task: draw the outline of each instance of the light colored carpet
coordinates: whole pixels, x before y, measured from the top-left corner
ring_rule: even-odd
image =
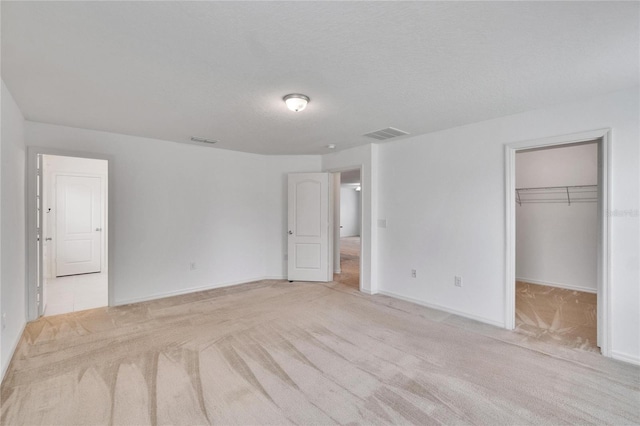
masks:
[[[114,308],[104,308],[44,318],[28,325],[1,389],[1,421],[5,425],[130,424],[400,424],[640,424],[640,369],[590,352],[526,341],[525,336],[383,296],[366,296],[341,283],[318,284],[265,281]]]
[[[596,293],[590,293],[522,282],[516,282],[516,330],[537,339],[567,346],[600,353],[597,343],[597,297]]]
[[[340,240],[340,260],[341,274],[334,274],[334,280],[341,283],[359,290],[360,266],[360,237],[342,237]]]

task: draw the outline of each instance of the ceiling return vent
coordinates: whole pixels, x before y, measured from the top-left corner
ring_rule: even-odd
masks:
[[[209,144],[214,144],[218,142],[217,140],[208,139],[204,138],[196,137],[191,137],[190,140],[194,142],[204,143]]]
[[[387,127],[389,128],[382,129],[372,132],[363,135],[363,136],[371,138],[378,140],[385,140],[401,136],[407,135],[410,133],[391,127]]]

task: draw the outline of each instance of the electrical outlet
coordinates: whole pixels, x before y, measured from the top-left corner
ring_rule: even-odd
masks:
[[[197,269],[197,266],[195,262],[191,262],[189,266],[189,268],[192,272],[193,271]]]
[[[412,269],[411,272],[411,276],[412,278],[416,278],[417,276],[417,271],[414,269]]]
[[[5,329],[6,328],[6,324],[7,320],[6,313],[3,313],[2,316],[2,329]]]
[[[463,281],[462,282],[462,277],[458,276],[455,276],[454,281],[454,285],[457,287],[462,287]]]

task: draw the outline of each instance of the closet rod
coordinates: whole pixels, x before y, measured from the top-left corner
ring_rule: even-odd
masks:
[[[516,188],[516,202],[520,205],[530,203],[567,203],[569,206],[574,203],[597,202],[598,189],[597,185],[574,185],[572,186],[536,187],[524,188]]]
[[[539,187],[515,188],[519,191],[540,190],[564,190],[567,188],[583,188],[588,189],[597,190],[597,185],[571,185],[567,186],[561,186]]]

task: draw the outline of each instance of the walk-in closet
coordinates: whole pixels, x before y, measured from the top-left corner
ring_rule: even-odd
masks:
[[[538,340],[593,351],[599,351],[597,344],[597,301],[598,193],[598,144],[594,142],[517,152],[516,157],[516,326],[518,331]]]

